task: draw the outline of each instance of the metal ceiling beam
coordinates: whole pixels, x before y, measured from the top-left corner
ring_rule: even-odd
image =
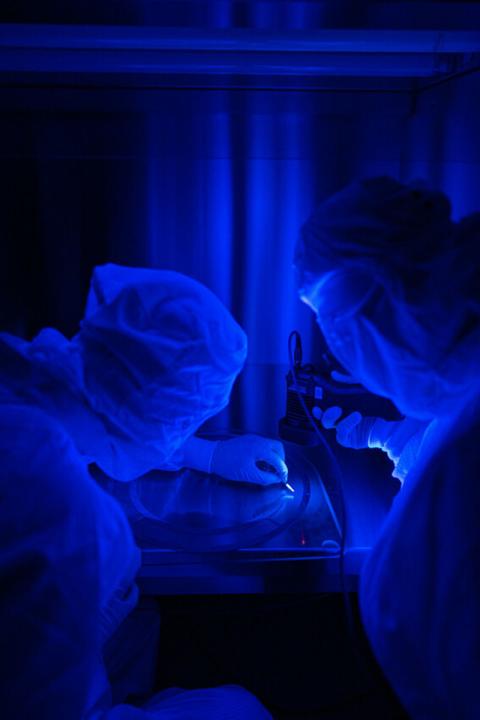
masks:
[[[312,32],[296,31],[277,33],[253,30],[230,30],[208,31],[141,27],[16,25],[0,25],[0,74],[23,74],[60,73],[64,76],[86,73],[92,75],[202,75],[260,77],[358,77],[433,78],[457,71],[480,59],[480,32],[386,31],[355,31],[329,30]]]

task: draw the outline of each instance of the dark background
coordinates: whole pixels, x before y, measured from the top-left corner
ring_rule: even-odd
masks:
[[[294,327],[302,331],[307,358],[313,360],[320,346],[312,313],[297,300],[291,264],[298,229],[316,203],[356,177],[389,173],[403,181],[421,177],[450,194],[455,218],[479,209],[480,163],[480,75],[469,72],[421,93],[406,92],[397,80],[379,83],[377,92],[357,77],[312,92],[293,80],[288,89],[174,87],[147,86],[141,75],[127,84],[105,83],[100,87],[81,77],[71,85],[36,75],[22,80],[2,73],[0,79],[0,329],[30,338],[44,326],[54,326],[69,336],[75,333],[82,315],[90,274],[95,264],[111,262],[173,269],[196,277],[219,295],[248,333],[250,348],[248,363],[229,410],[218,420],[219,425],[272,434],[283,411],[287,335]],[[376,671],[364,671],[372,662],[361,639],[356,651],[346,625],[341,596],[161,599],[163,621],[159,673],[160,687],[240,682],[259,694],[280,718],[347,717],[395,718],[396,710]],[[393,2],[181,1],[141,0],[69,2],[11,0],[0,5],[0,23],[23,23],[60,24],[280,30],[319,29],[480,30],[480,8],[478,2]],[[368,500],[353,477],[349,483],[358,508],[359,525],[374,517],[362,537],[374,538],[381,517],[395,491],[386,463],[373,459]]]

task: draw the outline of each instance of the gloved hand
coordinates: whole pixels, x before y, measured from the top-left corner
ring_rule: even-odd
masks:
[[[211,469],[213,473],[230,480],[265,485],[273,484],[281,482],[285,483],[288,479],[288,469],[285,463],[285,452],[281,442],[264,438],[256,435],[246,435],[219,442],[213,452]]]
[[[377,448],[386,453],[395,466],[392,475],[403,482],[416,461],[426,430],[430,423],[410,418],[398,421],[387,421],[381,418],[369,417],[364,417],[358,412],[352,413],[336,424],[342,413],[342,409],[338,407],[331,407],[324,412],[321,418],[322,425],[326,428],[336,428],[337,440],[342,446],[356,449],[367,448]]]
[[[288,469],[285,463],[285,452],[281,442],[254,435],[245,435],[213,442],[192,436],[185,444],[183,448],[183,466],[202,471],[215,474],[232,481],[255,483],[263,486],[267,485],[287,482],[288,476]]]

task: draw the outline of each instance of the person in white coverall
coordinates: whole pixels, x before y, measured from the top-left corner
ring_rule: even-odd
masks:
[[[267,719],[271,716],[251,694],[236,686],[186,691],[176,689],[160,693],[141,706],[113,703],[105,666],[105,647],[138,601],[135,581],[140,556],[122,508],[94,482],[87,469],[92,461],[113,478],[126,482],[152,469],[188,466],[238,481],[261,483],[285,482],[287,472],[281,443],[250,435],[216,443],[194,437],[201,423],[227,405],[232,385],[246,358],[246,336],[217,298],[202,285],[178,273],[108,266],[95,270],[85,316],[78,334],[70,341],[51,328],[43,331],[30,343],[7,334],[0,335],[0,416],[2,461],[0,467],[0,597],[1,715],[4,720],[74,720],[84,718],[134,720]],[[259,460],[270,465],[270,473],[258,468]]]
[[[429,190],[421,184],[404,185],[387,176],[356,182],[325,201],[303,226],[295,260],[301,298],[313,309],[328,346],[349,374],[369,390],[392,400],[406,419],[392,423],[354,413],[338,423],[340,408],[327,409],[323,418],[324,427],[336,428],[339,443],[352,447],[378,447],[386,451],[395,464],[395,474],[404,482],[362,572],[360,592],[361,615],[371,648],[388,681],[411,718],[429,720],[473,720],[480,717],[480,520],[480,214],[471,215],[459,222],[452,222],[450,204],[444,193]]]

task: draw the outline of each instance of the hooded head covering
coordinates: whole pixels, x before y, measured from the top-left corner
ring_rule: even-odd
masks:
[[[480,347],[480,290],[477,282],[480,264],[480,223],[475,215],[458,224],[451,221],[449,200],[442,193],[430,191],[419,184],[403,185],[387,176],[354,183],[325,202],[314,212],[303,227],[296,251],[295,260],[300,296],[316,312],[319,325],[333,353],[351,374],[373,392],[391,399],[405,415],[426,419],[449,412],[454,404],[478,385],[478,355]]]
[[[106,265],[96,268],[93,275],[85,315],[80,331],[74,339],[82,358],[84,391],[90,405],[103,420],[111,440],[112,460],[93,458],[101,467],[119,479],[127,479],[165,463],[184,442],[207,419],[227,406],[234,380],[244,364],[247,350],[246,336],[225,307],[207,288],[190,278],[174,272]]]

